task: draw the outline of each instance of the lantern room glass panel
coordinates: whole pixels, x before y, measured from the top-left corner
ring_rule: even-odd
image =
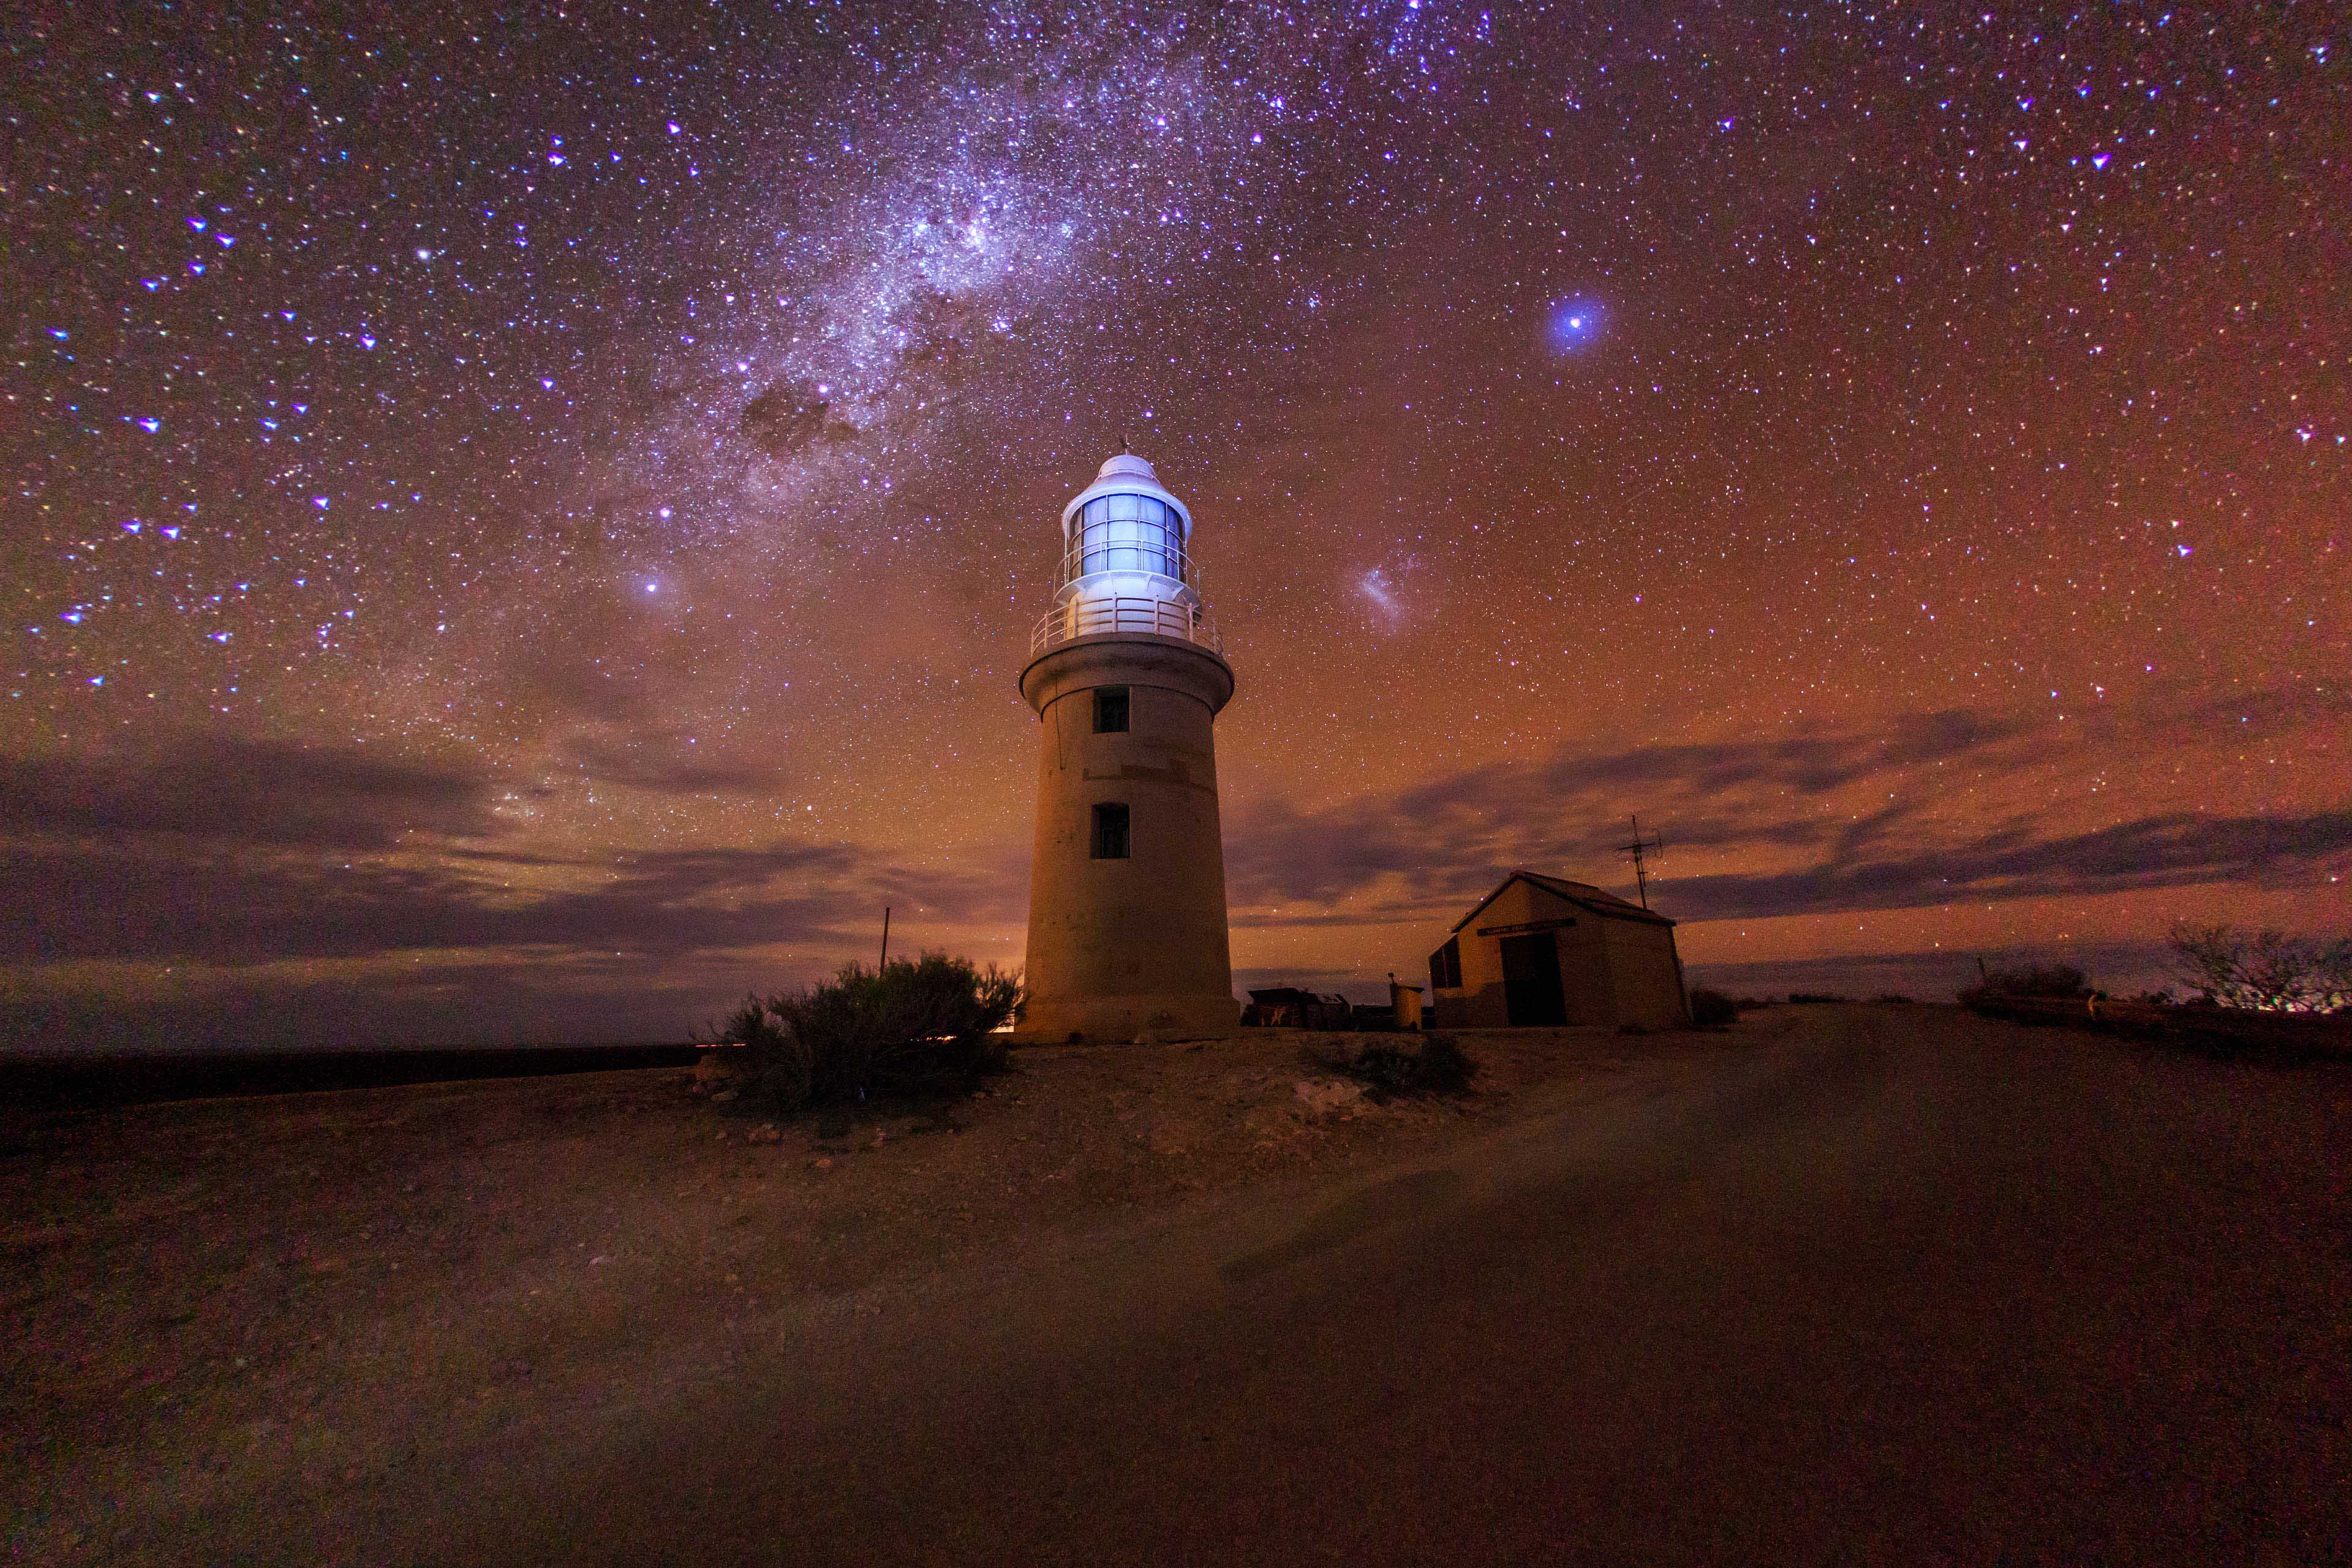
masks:
[[[1150,573],[1182,580],[1181,524],[1174,511],[1156,498],[1129,494],[1112,494],[1089,500],[1079,514],[1073,558],[1074,576],[1113,571]]]

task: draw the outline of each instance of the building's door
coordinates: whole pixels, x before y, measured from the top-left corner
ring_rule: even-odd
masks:
[[[1547,931],[1502,937],[1501,942],[1507,1018],[1512,1026],[1556,1026],[1567,1023],[1556,935]]]

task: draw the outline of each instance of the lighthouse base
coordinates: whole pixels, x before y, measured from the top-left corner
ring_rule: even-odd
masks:
[[[1232,672],[1213,650],[1171,637],[1123,634],[1083,638],[1049,648],[1024,670],[1021,689],[1041,716],[1040,763],[1024,970],[1031,995],[1015,1038],[1032,1043],[1223,1037],[1239,1026],[1232,982],[1213,741],[1213,719],[1232,691]],[[1097,707],[1097,691],[1117,689],[1121,703],[1107,715]]]
[[[1146,994],[1066,998],[1034,997],[1027,1003],[1013,1036],[1015,1044],[1122,1043],[1147,1037],[1160,1040],[1224,1038],[1236,1033],[1239,1022],[1240,1005],[1228,994]]]

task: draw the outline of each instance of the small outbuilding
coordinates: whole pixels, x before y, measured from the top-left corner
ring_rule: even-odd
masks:
[[[1672,920],[1591,885],[1517,869],[1455,924],[1447,942],[1429,957],[1436,1026],[1449,1027],[1568,1025],[1655,1029],[1688,1026],[1687,1005]]]
[[[1318,994],[1291,986],[1250,990],[1251,1004],[1242,1012],[1243,1026],[1255,1026],[1344,1030],[1350,1026],[1351,1007],[1343,995]]]

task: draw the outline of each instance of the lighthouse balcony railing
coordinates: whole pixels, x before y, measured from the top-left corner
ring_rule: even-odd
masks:
[[[1182,604],[1152,598],[1121,597],[1075,601],[1041,617],[1032,633],[1031,652],[1034,657],[1056,645],[1088,637],[1118,634],[1153,635],[1192,642],[1222,655],[1222,640],[1213,623],[1196,609]]]

